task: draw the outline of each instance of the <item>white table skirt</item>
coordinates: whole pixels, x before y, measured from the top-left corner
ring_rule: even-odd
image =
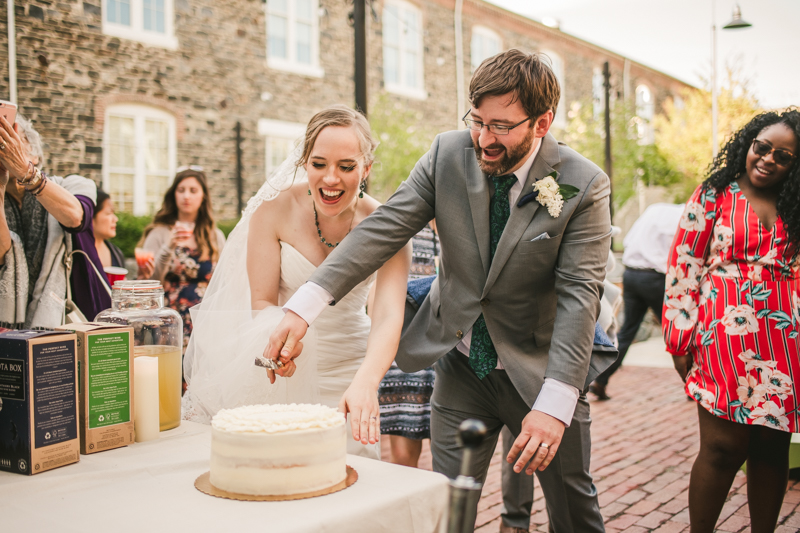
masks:
[[[79,463],[31,476],[0,472],[0,521],[3,531],[57,532],[164,532],[187,533],[220,532],[330,533],[363,532],[443,533],[446,529],[448,482],[444,475],[349,455],[346,462],[358,472],[358,482],[338,493],[310,499],[282,502],[253,502],[226,500],[201,493],[194,486],[195,479],[209,469],[210,426],[183,421],[179,428],[161,434],[160,439],[91,455],[82,455]]]

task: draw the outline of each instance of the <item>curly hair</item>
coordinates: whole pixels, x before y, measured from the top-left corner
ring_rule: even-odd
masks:
[[[800,112],[795,108],[790,108],[781,113],[767,112],[758,115],[742,128],[736,132],[721,150],[711,165],[706,179],[703,183],[703,190],[713,189],[720,192],[731,182],[738,178],[745,172],[746,158],[753,141],[765,128],[777,124],[783,124],[793,132],[799,149],[800,147]],[[784,222],[789,242],[795,254],[800,250],[800,190],[800,163],[794,160],[788,174],[781,184],[778,193],[777,212]]]

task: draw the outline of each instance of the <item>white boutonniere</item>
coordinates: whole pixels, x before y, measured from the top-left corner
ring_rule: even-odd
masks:
[[[536,194],[536,200],[543,206],[547,208],[548,212],[552,217],[557,218],[561,213],[564,201],[576,196],[580,189],[570,185],[559,185],[555,180],[557,173],[553,172],[545,177],[537,181],[533,185],[533,189]]]

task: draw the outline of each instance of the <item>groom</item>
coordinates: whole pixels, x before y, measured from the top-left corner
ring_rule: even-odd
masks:
[[[478,479],[484,480],[501,429],[505,424],[516,438],[506,460],[515,461],[514,470],[539,475],[554,532],[599,532],[605,530],[590,472],[590,409],[582,391],[608,364],[592,357],[594,325],[598,315],[610,239],[609,178],[596,166],[548,134],[561,93],[554,73],[538,56],[513,49],[485,60],[474,74],[469,87],[472,107],[464,119],[470,129],[440,134],[388,202],[359,224],[284,307],[288,312],[271,337],[268,357],[294,357],[307,327],[329,303],[334,304],[393,255],[432,218],[436,219],[441,245],[440,274],[413,320],[404,330],[396,360],[403,371],[415,371],[436,363],[431,425],[433,469],[455,479],[459,472],[460,451],[455,441],[459,425],[466,418],[478,418],[486,424],[489,436],[475,454]],[[359,420],[363,428],[375,421]]]

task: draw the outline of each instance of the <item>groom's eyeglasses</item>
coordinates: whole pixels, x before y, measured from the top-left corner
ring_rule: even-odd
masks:
[[[531,116],[518,123],[509,126],[496,124],[485,124],[479,121],[467,118],[467,117],[471,111],[471,108],[462,118],[469,129],[476,131],[480,131],[484,126],[492,133],[496,135],[508,135],[511,130],[530,120]]]
[[[773,156],[773,159],[776,164],[784,167],[788,167],[794,161],[795,157],[792,153],[786,150],[773,148],[770,144],[754,138],[752,145],[753,152],[760,157],[765,157],[772,152]]]

